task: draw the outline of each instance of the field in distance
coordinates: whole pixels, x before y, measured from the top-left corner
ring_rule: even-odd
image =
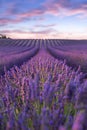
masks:
[[[5,65],[8,69],[10,68],[14,65],[20,65],[24,62],[28,60],[33,56],[37,54],[41,48],[42,48],[56,58],[60,59],[61,60],[66,60],[66,63],[72,67],[73,67],[77,68],[80,64],[82,71],[86,72],[87,64],[87,40],[67,40],[49,39],[44,40],[32,39],[20,39],[22,40],[16,39],[0,39],[0,72],[3,73],[4,67]]]

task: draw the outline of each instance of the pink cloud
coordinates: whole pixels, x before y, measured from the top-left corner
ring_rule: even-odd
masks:
[[[77,6],[69,1],[68,0],[64,1],[66,0],[47,0],[47,2],[43,3],[43,5],[46,9],[45,13],[47,13],[58,16],[67,16],[78,15],[78,14],[82,15],[85,14],[83,15],[87,14],[87,4],[82,4]]]
[[[42,10],[36,9],[34,10],[30,12],[31,11],[20,14],[16,15],[20,18],[25,18],[29,17],[38,16],[44,14],[44,12]]]
[[[2,25],[12,24],[10,23],[14,24],[22,21],[20,20],[22,19],[12,19],[8,18],[10,19],[6,18],[1,18],[0,21],[0,25],[4,26]]]

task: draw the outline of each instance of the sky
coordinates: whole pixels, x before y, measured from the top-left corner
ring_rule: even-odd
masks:
[[[12,38],[21,39],[37,38],[46,39],[50,38],[53,39],[87,39],[87,0],[0,0],[0,34],[2,34]]]

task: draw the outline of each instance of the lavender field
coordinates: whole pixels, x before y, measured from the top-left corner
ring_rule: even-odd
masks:
[[[87,130],[87,40],[68,40],[48,39],[44,40],[34,39],[18,40],[20,39],[1,39],[0,42],[0,130]]]

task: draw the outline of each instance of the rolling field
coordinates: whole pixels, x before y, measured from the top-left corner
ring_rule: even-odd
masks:
[[[87,78],[87,73],[86,75],[87,69],[87,40],[68,40],[48,39],[44,40],[32,39],[21,40],[17,39],[11,40],[13,39],[2,39],[0,42],[0,130],[87,130]]]

